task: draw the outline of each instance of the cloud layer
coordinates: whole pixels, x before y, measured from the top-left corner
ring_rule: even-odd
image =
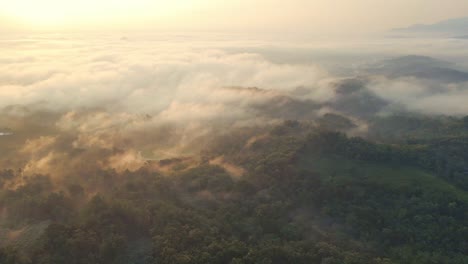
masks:
[[[212,138],[237,128],[262,126],[289,119],[315,121],[329,113],[342,114],[360,126],[354,130],[365,132],[366,119],[378,113],[404,109],[421,113],[467,115],[468,111],[468,84],[462,80],[427,78],[420,74],[395,75],[390,69],[399,68],[406,65],[379,66],[380,71],[369,71],[366,67],[375,59],[370,55],[350,65],[348,56],[331,58],[335,66],[321,64],[325,59],[316,54],[306,60],[294,60],[267,42],[235,42],[221,38],[216,41],[196,40],[189,36],[135,35],[125,37],[113,35],[72,34],[68,35],[47,35],[19,36],[1,39],[0,48],[5,51],[0,56],[0,144],[3,151],[0,164],[5,167],[22,168],[23,173],[40,173],[59,175],[106,169],[119,171],[134,170],[144,166],[146,160],[193,155],[205,148]],[[301,48],[302,54],[322,51],[321,45]],[[342,53],[353,54],[354,47],[344,45]],[[284,45],[284,49],[298,50],[297,45]],[[383,51],[383,58],[389,54]]]

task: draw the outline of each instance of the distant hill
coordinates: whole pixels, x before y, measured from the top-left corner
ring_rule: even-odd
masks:
[[[379,74],[394,78],[403,77],[413,77],[421,79],[426,79],[448,83],[464,82],[468,81],[468,73],[459,69],[452,63],[425,56],[411,55],[389,59],[372,65],[368,68],[368,72],[372,74]]]
[[[465,36],[462,38],[466,38],[468,34],[468,17],[464,17],[460,18],[452,19],[442,21],[432,24],[418,24],[410,26],[405,28],[401,28],[393,29],[391,32],[392,35],[405,36],[421,36],[444,37],[450,37]]]

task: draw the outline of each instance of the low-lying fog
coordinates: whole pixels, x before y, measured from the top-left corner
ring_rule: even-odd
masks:
[[[21,168],[24,173],[45,173],[58,176],[65,170],[96,166],[118,170],[137,169],[148,159],[162,159],[177,156],[195,154],[208,144],[213,134],[221,134],[236,128],[261,126],[291,119],[311,121],[328,113],[335,113],[348,117],[359,125],[359,133],[365,133],[365,122],[373,116],[405,111],[421,114],[452,115],[460,116],[468,113],[468,41],[461,39],[435,39],[387,38],[353,41],[312,40],[298,42],[279,39],[262,40],[251,36],[241,38],[222,35],[154,34],[58,34],[6,35],[0,37],[0,140],[2,167]]]

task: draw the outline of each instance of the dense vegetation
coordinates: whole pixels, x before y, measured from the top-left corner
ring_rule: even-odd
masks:
[[[62,263],[268,263],[468,263],[468,147],[467,119],[442,119],[428,127],[423,119],[418,126],[400,132],[404,140],[384,139],[388,127],[378,126],[380,130],[371,130],[372,140],[347,136],[343,133],[320,129],[308,123],[288,121],[276,127],[249,131],[236,131],[213,140],[213,145],[204,152],[195,167],[179,164],[169,173],[154,172],[144,167],[134,172],[98,171],[79,180],[73,179],[58,183],[46,175],[22,176],[21,171],[5,170],[0,173],[0,186],[10,179],[23,178],[18,188],[4,188],[0,193],[1,218],[6,229],[19,231],[0,235],[0,239],[9,237],[12,242],[4,243],[0,253],[0,263],[35,263],[39,264]],[[229,162],[245,169],[244,176],[235,177],[218,165],[210,164],[209,160],[220,155]],[[454,128],[450,137],[438,137],[436,133],[450,121]],[[400,122],[416,123],[391,117],[401,127]],[[248,140],[260,134],[254,142]]]

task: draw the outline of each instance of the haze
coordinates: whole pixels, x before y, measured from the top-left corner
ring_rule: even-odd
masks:
[[[251,32],[293,33],[319,35],[351,35],[373,33],[418,23],[431,23],[450,18],[460,17],[468,12],[468,2],[463,0],[454,0],[444,1],[444,7],[440,8],[441,0],[414,0],[410,1],[400,0],[391,1],[377,0],[295,0],[289,1],[267,0],[250,1],[242,0],[215,1],[211,0],[180,0],[170,1],[124,0],[115,1],[109,0],[94,1],[90,0],[75,1],[67,0],[46,0],[42,1],[26,0],[7,1],[3,0],[0,3],[0,30],[97,30],[101,29],[126,30],[179,30]]]
[[[182,0],[178,1],[118,0],[0,0],[0,264],[282,264],[339,263],[398,264],[468,264],[468,1],[404,0],[257,0]]]

